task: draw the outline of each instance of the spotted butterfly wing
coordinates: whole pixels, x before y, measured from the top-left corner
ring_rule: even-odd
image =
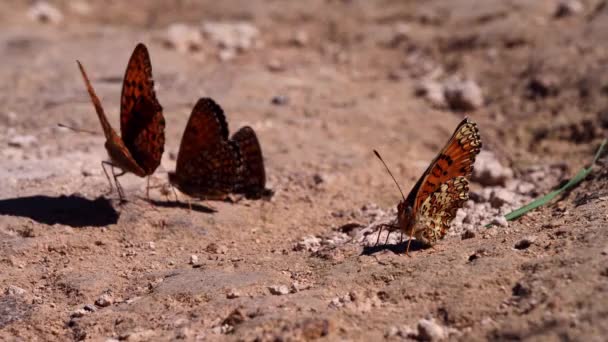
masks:
[[[160,164],[164,149],[165,137],[164,133],[165,125],[162,108],[155,95],[151,64],[149,54],[146,46],[140,43],[135,47],[126,69],[122,87],[120,120],[121,124],[121,135],[125,145],[137,163],[144,171],[146,175],[152,174]]]
[[[447,181],[441,184],[439,188],[426,198],[417,211],[416,223],[414,229],[414,235],[416,239],[427,245],[432,245],[445,236],[450,226],[450,224],[456,215],[456,211],[463,206],[468,199],[468,182],[466,178],[462,176],[458,176]]]
[[[472,174],[474,164],[476,156],[480,151],[482,146],[480,135],[476,124],[466,117],[458,126],[450,139],[441,151],[431,163],[408,197],[408,200],[415,192],[415,199],[413,207],[414,213],[429,195],[436,191],[442,184],[451,179],[459,176],[468,177]]]
[[[202,98],[197,103],[192,112],[183,135],[177,160],[175,172],[169,174],[169,181],[183,192],[194,197],[210,199],[220,198],[233,191],[234,187],[242,173],[242,163],[238,147],[235,143],[228,140],[228,127],[223,110],[211,98]]]
[[[261,195],[265,188],[266,177],[261,147],[257,137],[253,129],[249,126],[245,126],[237,131],[232,137],[232,141],[238,146],[243,165],[241,174],[235,187],[235,192],[243,193],[252,197],[257,197]]]
[[[476,156],[482,147],[482,143],[476,123],[465,118],[458,126],[453,134],[441,151],[435,158],[412,189],[404,202],[399,203],[398,210],[398,221],[400,228],[411,236],[416,235],[428,243],[432,244],[439,238],[444,236],[458,208],[461,208],[468,197],[468,183],[467,178],[471,175]]]

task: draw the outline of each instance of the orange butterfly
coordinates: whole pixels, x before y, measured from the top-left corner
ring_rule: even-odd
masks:
[[[446,235],[451,222],[454,218],[458,209],[463,207],[464,203],[468,200],[468,177],[472,174],[475,157],[480,151],[482,144],[476,123],[465,118],[458,126],[450,139],[445,146],[432,162],[412,189],[407,197],[403,196],[403,200],[398,205],[397,228],[409,235],[409,239],[406,252],[408,254],[411,241],[413,236],[427,246],[431,246]],[[384,164],[395,183],[399,186],[377,151],[374,151],[376,155]],[[378,238],[379,240],[382,227],[380,227]]]
[[[128,172],[144,177],[152,174],[160,164],[161,158],[164,151],[165,134],[164,136],[165,122],[162,112],[162,107],[155,96],[150,58],[146,46],[140,43],[136,47],[128,63],[123,82],[120,116],[121,128],[121,137],[117,134],[108,121],[106,115],[81,63],[77,61],[87,89],[98,116],[106,138],[105,146],[111,161],[102,161],[102,167],[110,185],[110,193],[113,189],[110,178],[104,165],[110,165],[120,200],[124,202],[124,194],[117,178]],[[123,172],[119,174],[114,173],[114,167],[120,168]],[[149,199],[149,178],[148,176],[147,196]]]
[[[261,148],[256,135],[252,128],[248,126],[241,128],[229,139],[228,125],[222,108],[210,98],[200,98],[193,109],[182,138],[178,154],[175,172],[169,172],[169,181],[182,192],[190,196],[206,199],[223,199],[230,193],[243,193],[251,197],[259,197],[265,189],[265,172]]]

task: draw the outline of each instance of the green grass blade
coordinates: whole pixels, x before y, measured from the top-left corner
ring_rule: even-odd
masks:
[[[505,218],[509,221],[516,219],[537,208],[549,202],[563,192],[575,186],[587,177],[592,170],[592,167],[597,161],[601,155],[608,141],[606,138],[601,144],[597,151],[591,164],[589,167],[581,169],[575,176],[564,185],[558,189],[551,192],[546,195],[535,200],[526,205],[511,212],[505,215]],[[492,226],[492,224],[488,224],[484,227],[488,228]]]

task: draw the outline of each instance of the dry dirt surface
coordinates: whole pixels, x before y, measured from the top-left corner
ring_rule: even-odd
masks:
[[[603,341],[608,334],[608,159],[604,154],[583,184],[549,204],[511,223],[499,219],[500,215],[560,185],[588,162],[608,131],[608,5],[605,0],[569,1],[503,0],[403,1],[399,0],[219,1],[55,1],[48,3],[6,0],[0,4],[0,272],[0,341],[69,340],[115,341],[202,340],[284,341],[297,340],[500,340]],[[261,141],[271,196],[260,200],[194,201],[190,211],[182,195],[178,203],[161,187],[151,191],[151,202],[145,199],[146,180],[129,174],[121,178],[129,202],[121,205],[109,188],[99,162],[107,158],[103,135],[77,68],[76,58],[84,64],[114,127],[118,129],[119,95],[126,62],[138,41],[150,49],[158,99],[164,108],[167,138],[162,164],[150,180],[155,185],[166,185],[191,108],[200,96],[210,96],[224,107],[231,131],[251,124]],[[469,203],[459,212],[447,237],[428,250],[413,243],[409,258],[397,232],[374,247],[380,223],[392,220],[401,195],[372,151],[380,150],[405,192],[409,190],[465,115],[478,123],[484,146],[475,166]],[[57,126],[58,122],[95,132],[81,134]]]

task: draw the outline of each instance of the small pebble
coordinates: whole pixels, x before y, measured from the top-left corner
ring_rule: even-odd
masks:
[[[206,250],[208,253],[217,254],[226,254],[227,252],[227,247],[223,246],[224,245],[219,245],[215,243],[211,243],[207,245]]]
[[[555,18],[560,18],[573,15],[579,14],[584,11],[584,6],[582,2],[577,0],[561,0],[558,4],[555,14]]]
[[[514,246],[515,249],[521,250],[529,248],[536,240],[537,239],[533,236],[528,236],[530,237],[526,237],[517,242]]]
[[[291,41],[294,45],[298,47],[302,47],[306,46],[309,42],[309,37],[307,32],[303,30],[298,30],[294,35]]]
[[[8,144],[9,146],[19,148],[25,148],[34,146],[37,144],[38,140],[35,136],[31,135],[18,135],[9,139]]]
[[[193,255],[190,256],[189,264],[190,263],[192,265],[197,265],[199,261],[199,260],[198,256],[193,254]]]
[[[421,319],[418,323],[418,336],[417,336],[419,340],[434,341],[439,341],[443,340],[447,338],[447,334],[446,330],[442,326],[438,324],[433,320]]]
[[[81,308],[72,312],[70,315],[71,318],[79,318],[84,316],[90,312],[82,308]]]
[[[228,299],[232,299],[237,298],[241,296],[241,294],[238,290],[234,289],[230,289],[227,294],[226,296]]]
[[[270,59],[272,60],[268,61],[267,66],[268,70],[272,72],[281,72],[285,70],[285,66],[284,65],[280,60],[276,59]]]
[[[95,305],[99,306],[100,307],[105,307],[109,306],[113,303],[113,299],[111,295],[108,293],[104,293],[95,301]]]
[[[474,238],[475,236],[475,235],[474,231],[470,229],[466,229],[462,234],[461,236],[462,240]]]
[[[174,23],[169,26],[167,30],[166,43],[171,47],[181,53],[186,53],[192,51],[200,50],[203,40],[200,30],[182,23]]]
[[[148,244],[148,248],[151,250],[155,250],[156,247],[154,242],[150,241]]]
[[[13,285],[9,285],[5,290],[5,294],[11,296],[21,296],[25,294],[26,294],[27,291],[19,287]]]
[[[269,286],[268,288],[271,294],[276,295],[285,295],[290,293],[289,289],[287,286],[283,285],[272,285],[274,286]]]
[[[285,105],[289,103],[289,99],[287,96],[281,95],[276,95],[278,96],[274,96],[271,100],[271,103],[274,105],[280,106]]]
[[[477,83],[471,80],[450,80],[443,84],[444,94],[450,108],[457,110],[471,111],[481,107],[484,103],[484,101],[481,89]]]
[[[60,10],[52,5],[45,1],[35,1],[29,9],[27,14],[30,19],[38,22],[56,24],[60,23],[63,19],[63,15]]]
[[[508,227],[508,222],[505,216],[498,216],[494,218],[493,218],[491,222],[489,222],[493,225],[495,225],[501,227]]]

